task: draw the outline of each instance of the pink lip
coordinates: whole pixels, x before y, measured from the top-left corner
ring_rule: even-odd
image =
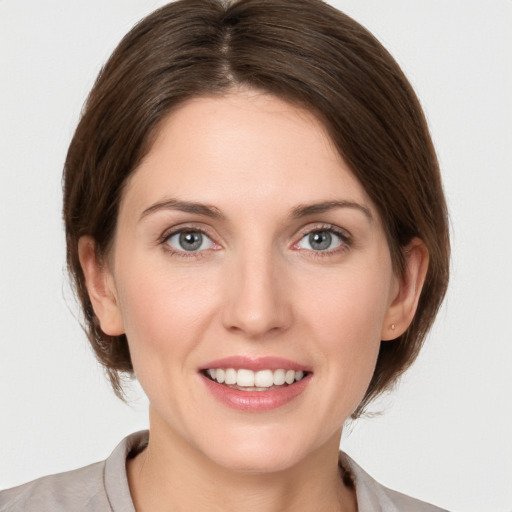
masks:
[[[301,364],[287,359],[272,357],[251,358],[246,356],[234,356],[211,361],[201,368],[199,375],[206,387],[218,401],[231,408],[246,412],[266,412],[284,406],[302,394],[311,380],[312,375],[310,367]],[[309,372],[304,378],[297,382],[266,391],[244,391],[220,384],[210,379],[204,374],[204,369],[231,368],[238,369],[242,368],[257,371],[267,369],[274,370],[279,369]]]
[[[266,369],[275,370],[279,369],[311,372],[311,368],[291,360],[271,356],[255,358],[244,356],[232,356],[209,362],[202,367],[201,370],[220,368],[231,368],[238,369],[242,368],[254,371],[264,370]]]
[[[263,412],[272,410],[283,406],[301,395],[309,383],[312,375],[309,374],[299,381],[289,385],[267,391],[242,391],[216,382],[210,379],[201,373],[200,376],[207,388],[217,400],[231,408],[246,412]]]

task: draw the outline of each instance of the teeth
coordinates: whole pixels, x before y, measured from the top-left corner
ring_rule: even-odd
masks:
[[[225,371],[222,369],[218,369],[213,371],[217,372],[216,373],[215,380],[220,383],[224,383],[225,379]]]
[[[269,387],[274,385],[274,378],[272,370],[263,370],[255,373],[254,380],[254,385],[257,387]]]
[[[253,371],[245,369],[239,369],[237,373],[237,376],[236,383],[238,386],[247,387],[254,387],[255,381],[255,375]]]
[[[274,385],[282,385],[285,383],[286,375],[286,371],[281,369],[280,369],[273,371],[273,377]]]
[[[285,383],[289,385],[301,380],[304,376],[304,372],[300,370],[299,371],[279,369],[273,371],[269,369],[255,372],[248,369],[240,369],[236,370],[232,368],[225,369],[221,368],[209,369],[206,372],[211,379],[223,384],[256,389],[267,388],[284,385]]]
[[[226,369],[225,374],[225,384],[230,385],[236,384],[238,379],[237,378],[237,371],[231,368],[230,369]]]

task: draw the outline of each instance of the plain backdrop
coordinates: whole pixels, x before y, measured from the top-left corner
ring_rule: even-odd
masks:
[[[424,106],[439,155],[451,216],[453,242],[452,277],[447,299],[420,358],[397,389],[373,407],[382,414],[353,424],[345,431],[342,447],[381,483],[455,511],[476,512],[504,512],[512,510],[512,60],[512,0],[339,0],[331,2],[371,30],[395,56],[414,86]],[[0,488],[12,486],[42,475],[75,468],[107,457],[122,436],[147,426],[147,402],[134,383],[129,406],[115,398],[94,359],[76,319],[76,308],[68,288],[64,265],[64,240],[61,219],[61,171],[65,153],[85,98],[97,73],[116,44],[137,20],[165,2],[150,0],[0,0]]]

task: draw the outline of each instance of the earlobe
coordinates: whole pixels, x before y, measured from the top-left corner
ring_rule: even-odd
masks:
[[[85,278],[88,294],[95,314],[98,319],[101,330],[106,334],[112,336],[120,335],[124,333],[124,327],[111,272],[103,263],[98,260],[95,240],[89,236],[84,236],[79,239],[78,248],[80,262]]]
[[[382,327],[381,340],[392,340],[402,335],[409,326],[414,317],[427,272],[429,261],[429,256],[428,251],[423,241],[415,237],[404,251],[405,257],[405,271],[403,277],[398,278],[398,286],[388,310]]]

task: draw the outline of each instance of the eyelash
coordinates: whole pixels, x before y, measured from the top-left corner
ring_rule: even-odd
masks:
[[[338,247],[328,250],[314,250],[304,249],[312,257],[319,258],[323,258],[343,253],[349,250],[353,244],[351,236],[346,231],[329,224],[322,224],[311,228],[307,228],[301,231],[299,240],[293,244],[292,248],[301,251],[297,246],[305,237],[315,233],[327,232],[333,234],[340,239],[341,243]],[[212,250],[217,250],[216,248],[197,251],[176,250],[168,244],[169,239],[178,234],[186,232],[197,233],[207,237],[215,246],[220,247],[213,241],[213,237],[202,227],[191,225],[187,225],[164,232],[159,238],[158,243],[163,246],[164,250],[171,255],[183,258],[191,258],[196,259],[204,257]]]
[[[177,250],[170,246],[168,242],[173,236],[182,233],[190,232],[191,233],[199,233],[211,240],[212,244],[218,247],[218,245],[213,240],[212,236],[202,227],[191,225],[177,227],[169,231],[164,232],[158,241],[165,251],[171,255],[183,258],[189,258],[198,259],[206,256],[209,251],[217,249],[213,249],[198,251],[193,251]]]
[[[321,224],[323,225],[318,225],[313,228],[306,228],[301,233],[299,241],[292,246],[296,247],[305,237],[315,233],[320,233],[327,232],[333,234],[340,239],[340,245],[334,249],[326,250],[307,250],[310,256],[316,258],[320,258],[331,257],[335,255],[341,254],[349,250],[353,244],[352,238],[348,232],[330,224]]]

